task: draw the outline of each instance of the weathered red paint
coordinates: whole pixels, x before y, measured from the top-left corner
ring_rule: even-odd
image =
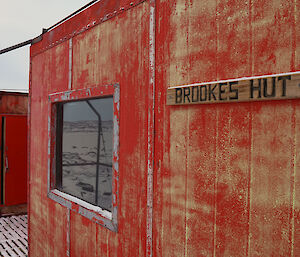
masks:
[[[8,92],[0,91],[0,114],[14,114],[27,115],[28,111],[28,94],[26,93]]]
[[[31,256],[66,256],[69,250],[70,256],[300,256],[300,224],[300,154],[300,109],[299,100],[184,106],[166,106],[166,90],[170,86],[298,71],[300,70],[299,46],[300,31],[298,27],[300,2],[291,0],[257,1],[250,0],[198,1],[132,1],[101,1],[44,35],[42,41],[31,47],[30,188],[29,251]],[[54,93],[90,88],[115,83],[120,83],[120,156],[118,214],[118,233],[112,232],[47,198],[48,128],[48,96]],[[150,10],[155,7],[155,31],[151,31],[152,16]],[[72,72],[69,82],[69,65]],[[150,51],[155,43],[155,52]]]
[[[299,70],[299,60],[295,61],[296,48],[295,41],[299,34],[294,19],[298,19],[298,15],[294,12],[295,3],[291,1],[228,1],[177,1],[171,6],[165,1],[158,1],[158,17],[162,17],[157,36],[157,41],[162,43],[157,49],[157,91],[163,93],[157,97],[160,104],[156,105],[157,135],[155,159],[159,172],[155,173],[154,230],[154,256],[299,256],[297,219],[299,211],[297,187],[299,174],[294,158],[299,150],[295,145],[297,136],[292,120],[296,120],[297,101],[276,101],[268,103],[222,104],[200,107],[165,107],[166,90],[168,86],[205,81],[234,78]]]

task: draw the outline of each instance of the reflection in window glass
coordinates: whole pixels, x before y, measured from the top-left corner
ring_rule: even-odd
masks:
[[[113,97],[102,98],[72,102],[65,103],[61,105],[61,113],[58,120],[61,125],[58,124],[58,133],[60,133],[61,143],[56,145],[60,148],[58,151],[58,160],[60,172],[58,185],[59,189],[69,194],[77,197],[85,201],[110,211],[112,210],[112,175],[113,119]]]

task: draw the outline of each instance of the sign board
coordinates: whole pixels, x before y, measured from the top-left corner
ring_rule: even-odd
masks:
[[[266,76],[253,77],[249,78],[243,78],[237,79],[186,85],[168,88],[167,97],[167,105],[205,104],[214,103],[236,102],[253,101],[272,100],[289,99],[300,98],[300,72],[295,72],[293,73],[289,73]]]

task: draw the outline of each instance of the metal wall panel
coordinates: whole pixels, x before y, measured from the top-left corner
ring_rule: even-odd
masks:
[[[67,209],[52,201],[47,198],[47,166],[48,162],[47,158],[48,148],[48,94],[59,91],[63,91],[68,89],[68,57],[69,51],[67,42],[31,58],[31,62],[30,105],[30,120],[29,124],[30,128],[30,150],[29,159],[30,163],[29,184],[29,203],[28,232],[29,254],[32,256],[65,256],[67,249]]]
[[[68,40],[54,46],[45,51],[39,43],[31,48],[32,77],[31,88],[31,114],[30,185],[29,248],[30,256],[146,256],[146,222],[147,202],[146,198],[147,184],[147,110],[149,75],[148,61],[149,47],[149,4],[145,2],[121,12],[116,16],[77,35]],[[99,86],[119,82],[121,95],[120,104],[120,162],[118,217],[118,232],[113,232],[72,211],[47,198],[47,136],[48,121],[46,116],[48,112],[48,95],[52,93]],[[59,29],[49,34],[56,36],[60,33]],[[76,17],[72,26],[76,26]],[[98,9],[94,6],[93,13]],[[89,10],[84,16],[90,14]]]
[[[300,106],[297,100],[181,106],[166,106],[166,89],[171,86],[203,82],[297,71],[300,67],[300,61],[297,50],[300,32],[297,26],[299,2],[290,0],[271,1],[259,0],[174,1],[159,0],[149,1],[103,1],[43,36],[44,40],[31,48],[32,77],[31,83],[30,200],[29,233],[29,252],[34,256],[177,256],[299,256],[300,204],[299,142]],[[120,122],[119,231],[114,233],[63,207],[47,198],[47,98],[50,93],[116,83],[120,84],[121,99]],[[152,147],[151,126],[152,90],[155,83],[155,134],[153,188],[153,220],[151,201],[151,155]],[[151,57],[151,11],[156,7],[155,80],[151,82]]]
[[[299,213],[298,194],[299,181],[298,160],[298,119],[299,105],[297,100],[254,103],[214,104],[203,106],[166,106],[166,89],[171,86],[226,79],[294,71],[299,70],[299,59],[297,62],[296,40],[300,32],[296,25],[298,3],[293,1],[175,1],[171,3],[157,0],[157,32],[156,123],[154,194],[154,211],[153,246],[154,256],[298,256]]]
[[[3,114],[17,114],[26,115],[28,112],[28,94],[19,93],[1,92],[0,95],[0,113]]]

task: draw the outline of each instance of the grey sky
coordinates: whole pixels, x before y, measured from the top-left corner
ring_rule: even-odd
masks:
[[[33,38],[41,34],[43,28],[47,28],[54,24],[91,1],[92,0],[53,0],[49,1],[41,0],[22,0],[10,1],[0,0],[1,5],[0,12],[0,49],[2,49],[19,43]],[[24,47],[5,54],[0,55],[0,90],[12,90],[14,91],[23,89],[28,90],[29,78],[29,46]]]
[[[77,101],[73,102],[69,102],[64,104],[64,120],[67,121],[75,121],[92,120],[96,120],[98,119],[96,115],[89,106],[86,101]],[[90,100],[91,105],[97,110],[101,117],[102,122],[103,121],[109,121],[113,120],[113,101],[112,97],[107,97],[109,98],[102,98]]]

